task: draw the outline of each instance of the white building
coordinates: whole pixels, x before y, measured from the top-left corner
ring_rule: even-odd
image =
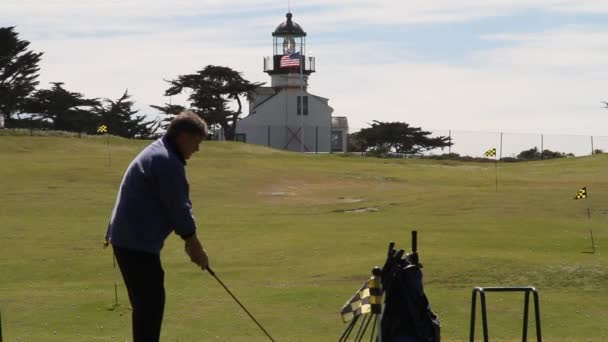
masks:
[[[271,76],[271,87],[258,87],[251,96],[248,115],[237,123],[236,140],[286,150],[306,152],[346,152],[348,126],[346,117],[332,117],[333,109],[329,104],[329,99],[309,93],[308,82],[310,75],[315,72],[315,57],[306,56],[306,32],[296,23],[292,21],[292,14],[288,12],[286,21],[279,25],[273,33],[273,57],[264,57],[264,71]]]

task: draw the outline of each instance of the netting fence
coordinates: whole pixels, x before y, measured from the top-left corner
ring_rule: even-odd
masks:
[[[457,154],[461,156],[482,157],[488,149],[496,148],[497,158],[516,158],[521,152],[536,148],[537,152],[548,151],[563,153],[564,155],[583,156],[606,152],[608,153],[608,136],[563,134],[492,132],[442,129],[444,130],[426,130],[431,132],[433,137],[441,136],[450,137],[452,142],[452,146],[433,149],[420,154],[425,155]],[[275,148],[307,152],[361,152],[352,149],[356,147],[352,134],[360,131],[363,127],[339,127],[317,126],[295,123],[291,126],[279,125],[259,125],[248,127],[245,134],[237,134],[236,139],[244,142],[268,146]]]
[[[567,155],[580,156],[591,155],[597,153],[608,152],[608,136],[580,135],[560,134],[492,132],[469,131],[459,130],[432,130],[432,136],[445,136],[450,137],[453,145],[449,147],[427,151],[425,154],[435,155],[446,153],[456,153],[464,156],[481,157],[488,149],[496,148],[498,158],[510,157],[515,159],[521,152],[535,148],[539,151],[550,151],[563,153]]]

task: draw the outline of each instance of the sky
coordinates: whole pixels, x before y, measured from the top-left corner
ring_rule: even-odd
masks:
[[[310,77],[310,92],[328,98],[336,116],[348,116],[351,129],[366,127],[371,121],[402,121],[431,130],[479,131],[541,134],[608,135],[608,111],[602,101],[608,101],[608,0],[333,0],[291,0],[294,20],[306,30],[308,52],[315,56],[317,72]],[[49,82],[62,81],[67,89],[84,93],[88,97],[117,98],[128,88],[142,113],[155,114],[149,105],[166,103],[169,99],[163,96],[167,79],[202,69],[206,65],[225,65],[242,72],[251,81],[270,82],[263,70],[263,57],[272,54],[272,30],[285,19],[288,1],[204,0],[143,1],[117,0],[1,0],[0,5],[0,26],[16,26],[21,38],[30,41],[32,50],[44,52],[40,74],[41,87],[50,87]],[[173,104],[183,99],[173,97]]]

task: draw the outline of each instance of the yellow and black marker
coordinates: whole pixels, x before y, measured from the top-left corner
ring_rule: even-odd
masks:
[[[579,190],[574,198],[576,200],[581,199],[585,199],[589,196],[588,195],[586,187],[584,187]]]
[[[381,314],[382,296],[382,292],[380,278],[374,276],[367,281],[343,307],[341,311],[342,318],[344,322],[348,322],[358,316],[371,313],[374,314]]]
[[[496,157],[496,148],[493,148],[489,149],[489,150],[485,152],[485,156],[488,157]]]

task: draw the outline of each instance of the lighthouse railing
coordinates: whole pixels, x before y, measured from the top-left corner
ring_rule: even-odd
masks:
[[[269,56],[263,57],[263,72],[270,72],[279,70],[280,61],[281,55],[270,57]],[[307,73],[311,73],[316,71],[316,58],[312,56],[301,56],[301,62],[303,65],[303,72]]]
[[[311,56],[307,56],[309,57],[305,57],[304,67],[304,71],[307,72],[315,72],[316,70],[316,61],[315,57]]]

